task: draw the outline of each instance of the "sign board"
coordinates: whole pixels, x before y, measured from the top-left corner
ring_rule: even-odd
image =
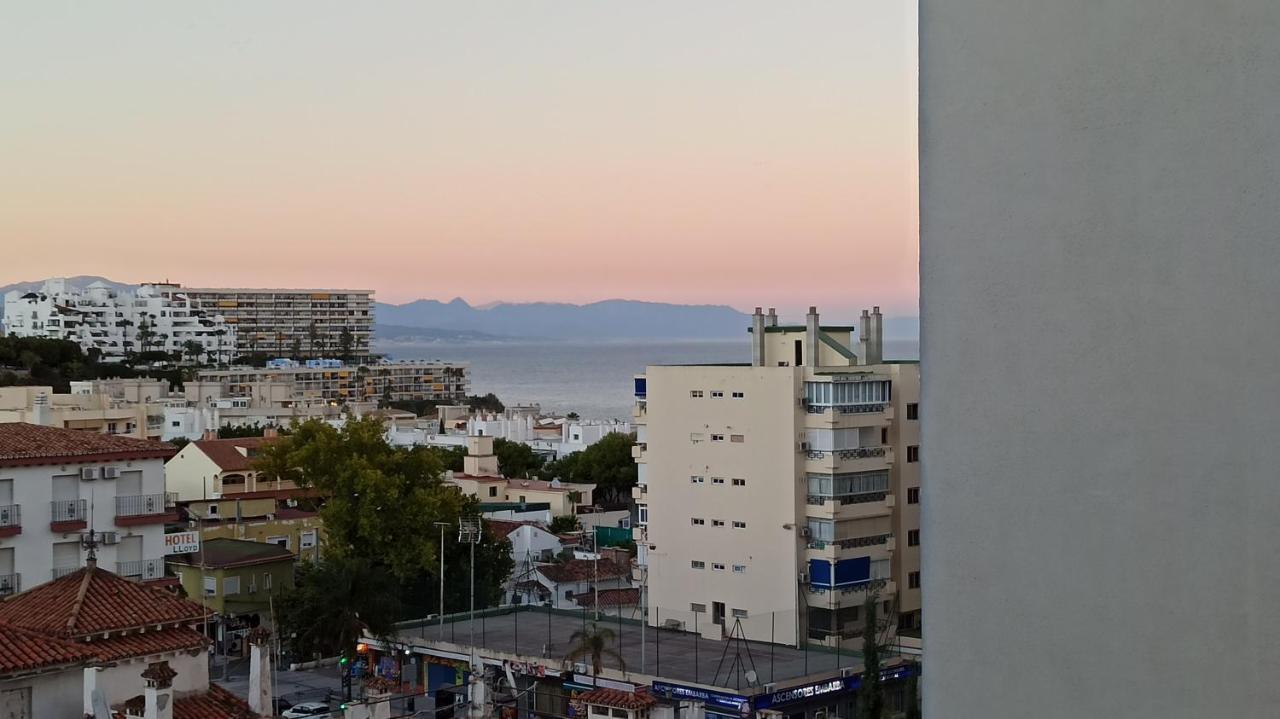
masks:
[[[653,681],[652,688],[654,694],[672,699],[696,701],[714,707],[726,708],[744,715],[749,714],[751,703],[749,698],[743,696],[718,692],[699,688],[689,687],[658,681]]]
[[[194,553],[200,551],[200,534],[196,531],[184,531],[164,534],[165,556],[171,555]]]

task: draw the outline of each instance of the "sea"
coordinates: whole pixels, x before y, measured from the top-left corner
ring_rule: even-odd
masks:
[[[469,362],[472,394],[494,393],[504,404],[538,404],[548,413],[576,412],[584,419],[630,419],[633,400],[633,377],[650,365],[675,364],[740,363],[751,361],[751,347],[748,339],[667,341],[655,340],[601,341],[549,341],[541,342],[385,344],[374,348],[394,360],[422,359]],[[912,340],[885,340],[885,356],[890,359],[918,360],[919,342]]]

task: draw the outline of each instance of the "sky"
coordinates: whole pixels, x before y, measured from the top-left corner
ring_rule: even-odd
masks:
[[[776,1],[772,0],[483,2],[74,2],[15,0],[0,7],[0,283],[92,273],[128,283],[166,279],[194,286],[370,287],[383,302],[461,297],[475,304],[504,300],[586,302],[610,298],[799,309],[815,303],[828,315],[879,303],[892,313],[914,314],[918,295],[916,143],[916,3],[905,0]]]

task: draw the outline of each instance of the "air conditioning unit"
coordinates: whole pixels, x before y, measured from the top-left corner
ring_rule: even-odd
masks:
[[[115,479],[119,477],[120,471],[118,467],[111,466],[102,468],[102,479]]]
[[[119,543],[119,537],[118,532],[110,531],[108,532],[102,532],[98,533],[101,545],[114,545]]]
[[[843,667],[840,671],[841,677],[852,677],[855,673],[853,667]]]
[[[810,531],[809,527],[802,527],[799,529],[801,537],[810,537]]]
[[[80,478],[83,480],[96,480],[99,476],[99,469],[95,467],[82,467],[80,473]]]

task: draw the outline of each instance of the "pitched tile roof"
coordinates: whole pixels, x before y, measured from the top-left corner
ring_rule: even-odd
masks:
[[[259,448],[266,442],[268,438],[258,437],[198,440],[192,443],[223,471],[246,471],[252,469],[253,458],[248,456],[239,450],[255,450]]]
[[[612,688],[598,688],[580,694],[575,700],[586,704],[636,710],[651,708],[657,704],[657,700],[644,688],[639,689],[634,693]]]
[[[494,533],[501,537],[505,537],[521,527],[526,525],[530,525],[542,529],[532,522],[524,521],[517,521],[494,519],[486,519],[485,522]]]
[[[199,632],[185,627],[177,627],[156,631],[136,632],[95,640],[82,646],[90,650],[100,661],[109,662],[125,659],[188,650],[203,649],[210,641]]]
[[[271,543],[222,537],[204,540],[201,552],[170,557],[169,562],[192,565],[200,564],[212,568],[225,568],[251,565],[285,560],[292,561],[295,557],[288,548]]]
[[[638,605],[640,600],[640,588],[624,588],[622,589],[600,589],[599,594],[600,607]],[[595,607],[596,592],[586,592],[573,597],[578,605],[584,607]]]
[[[59,666],[74,665],[92,660],[95,656],[91,650],[72,641],[54,638],[4,623],[0,623],[0,676],[16,673]]]
[[[57,579],[9,597],[0,603],[0,621],[25,629],[66,637],[80,637],[92,634],[165,624],[193,623],[202,620],[207,613],[200,605],[179,597],[166,590],[129,581],[105,570],[90,565]]]
[[[246,702],[219,685],[210,682],[208,691],[201,694],[178,699],[174,702],[172,719],[257,719],[257,715],[253,713]]]
[[[157,458],[166,459],[177,453],[176,447],[167,443],[80,430],[74,430],[23,423],[0,423],[0,466],[22,466],[66,463],[70,461],[106,461]]]
[[[574,559],[566,562],[544,565],[540,565],[535,569],[549,580],[556,583],[592,581],[594,578],[605,579],[630,576],[631,568],[603,559],[597,561],[586,559]]]

